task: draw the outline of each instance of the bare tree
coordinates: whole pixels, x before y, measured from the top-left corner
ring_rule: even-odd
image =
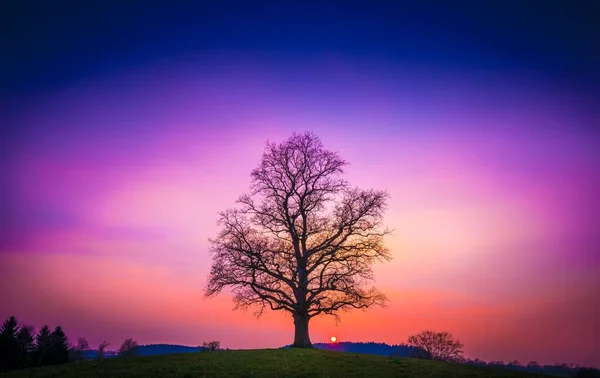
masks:
[[[450,333],[446,332],[436,332],[431,330],[427,330],[419,333],[408,338],[408,343],[413,346],[423,349],[430,354],[432,359],[446,361],[458,361],[462,360],[463,349],[464,345],[460,343],[459,339],[454,339]]]
[[[212,351],[216,351],[221,349],[220,345],[220,341],[211,341],[209,342],[203,342],[202,346],[205,350]]]
[[[531,361],[527,364],[527,368],[530,369],[539,369],[540,367],[540,365],[535,361]]]
[[[97,358],[101,359],[105,357],[106,352],[106,348],[110,345],[107,341],[104,341],[99,345],[98,350]]]
[[[83,337],[81,337],[77,339],[77,343],[75,347],[76,357],[77,359],[81,360],[85,358],[85,351],[89,350],[89,345],[88,340]]]
[[[206,297],[218,294],[224,287],[230,287],[234,294],[235,309],[257,306],[257,317],[267,308],[284,311],[292,315],[295,327],[293,347],[311,347],[308,325],[311,318],[321,314],[337,316],[340,310],[363,309],[375,305],[383,306],[386,300],[383,294],[370,285],[374,277],[372,266],[375,262],[391,260],[391,254],[382,241],[390,231],[381,225],[388,195],[383,191],[354,189],[340,177],[348,163],[336,153],[325,150],[319,138],[312,133],[296,134],[281,144],[267,143],[260,165],[251,172],[252,183],[250,194],[242,195],[237,201],[239,207],[221,212],[219,222],[221,229],[217,237],[210,240],[213,263],[206,289]]]
[[[130,338],[124,341],[120,347],[118,353],[121,356],[128,357],[126,356],[131,356],[135,355],[135,352],[138,345],[137,342]]]

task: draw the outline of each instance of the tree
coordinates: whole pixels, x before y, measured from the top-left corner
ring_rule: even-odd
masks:
[[[221,229],[216,238],[210,240],[213,261],[205,293],[208,298],[217,294],[225,287],[231,288],[234,294],[235,309],[259,308],[255,314],[259,317],[266,308],[276,311],[285,311],[293,317],[295,328],[293,347],[311,347],[308,324],[310,319],[321,314],[337,316],[341,310],[362,309],[377,305],[383,306],[386,299],[384,295],[373,287],[369,286],[374,277],[372,266],[375,262],[390,260],[391,255],[382,240],[391,231],[382,227],[382,220],[388,194],[383,191],[354,189],[340,177],[348,163],[336,153],[325,150],[319,138],[312,133],[296,134],[281,144],[267,143],[260,165],[251,172],[252,183],[250,192],[238,199],[238,207],[221,212],[218,219]]]
[[[34,327],[30,325],[24,325],[20,327],[18,334],[16,336],[19,349],[20,357],[19,356],[20,364],[19,362],[20,367],[24,367],[28,366],[32,364],[32,357],[35,351],[34,336]]]
[[[216,351],[221,349],[220,345],[220,341],[211,341],[209,342],[203,342],[202,347],[203,348],[208,351]]]
[[[17,335],[19,331],[18,323],[16,317],[12,316],[5,321],[0,329],[0,370],[18,368],[20,357],[20,351],[17,339]]]
[[[89,350],[89,344],[87,340],[83,337],[79,337],[81,338],[78,338],[76,346],[74,347],[75,353],[75,358],[79,360],[80,360],[84,359],[86,351]]]
[[[48,353],[49,359],[49,364],[61,364],[69,362],[69,352],[70,348],[69,346],[68,339],[61,327],[57,326],[51,334],[50,337],[50,348]]]
[[[533,369],[533,370],[541,368],[540,367],[540,365],[535,361],[531,361],[527,364],[527,368],[529,369]]]
[[[97,358],[99,359],[103,359],[105,356],[106,352],[106,348],[110,345],[107,341],[103,341],[103,342],[99,344],[98,349]]]
[[[124,357],[131,356],[135,355],[135,352],[138,345],[137,342],[130,338],[125,340],[119,349],[118,353],[119,355]]]
[[[36,363],[39,365],[47,365],[49,361],[48,360],[48,353],[51,348],[51,337],[49,327],[45,324],[38,333],[36,337],[34,358]]]
[[[427,330],[419,333],[408,338],[408,343],[413,346],[423,349],[430,354],[432,359],[444,361],[458,361],[462,359],[463,349],[464,345],[457,339],[455,340],[451,334],[447,332],[436,332],[431,330]]]

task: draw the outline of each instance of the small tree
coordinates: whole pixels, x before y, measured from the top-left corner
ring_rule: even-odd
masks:
[[[79,337],[81,338],[78,338],[77,342],[74,348],[75,354],[75,359],[80,360],[84,359],[86,350],[89,350],[89,344],[87,340],[83,337]]]
[[[130,338],[125,340],[119,349],[118,354],[121,356],[126,357],[135,355],[135,352],[138,345],[137,342]]]
[[[105,356],[106,352],[106,348],[110,345],[107,341],[103,341],[103,342],[99,344],[98,349],[97,358],[99,359],[103,359]]]
[[[209,342],[203,342],[202,346],[205,350],[210,351],[214,351],[221,350],[220,343],[220,341],[211,341]]]
[[[69,362],[69,352],[70,348],[69,346],[68,339],[61,327],[57,326],[54,330],[50,336],[50,342],[51,344],[49,353],[50,359],[50,364],[61,364]]]
[[[17,339],[17,335],[19,331],[18,324],[16,317],[12,316],[5,321],[0,329],[0,370],[5,369],[12,369],[18,367],[20,358],[20,351]]]
[[[436,332],[431,330],[427,330],[419,333],[408,338],[408,343],[413,346],[423,349],[430,354],[432,359],[444,361],[458,361],[462,359],[463,349],[464,345],[457,339],[455,340],[451,334],[447,332]]]

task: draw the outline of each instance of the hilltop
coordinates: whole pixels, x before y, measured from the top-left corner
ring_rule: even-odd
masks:
[[[549,376],[434,361],[339,352],[311,349],[264,349],[262,350],[238,350],[197,353],[189,353],[97,360],[46,367],[34,368],[6,373],[5,378],[29,377],[33,378],[52,377],[147,377],[407,377],[439,377],[474,378],[483,377],[490,378],[501,377],[524,378],[547,377]]]

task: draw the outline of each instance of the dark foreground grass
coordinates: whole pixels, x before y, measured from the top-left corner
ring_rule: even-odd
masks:
[[[226,351],[109,359],[101,361],[88,361],[56,366],[34,368],[11,372],[2,376],[7,378],[28,377],[62,377],[66,378],[77,377],[183,377],[336,377],[437,377],[441,378],[464,377],[499,377],[530,378],[547,376],[441,362],[319,350],[315,349],[268,349],[264,350],[248,350]]]

